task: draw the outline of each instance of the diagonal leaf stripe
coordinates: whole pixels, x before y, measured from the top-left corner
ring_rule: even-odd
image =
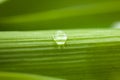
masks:
[[[92,15],[95,14],[107,13],[112,12],[120,11],[120,2],[119,0],[117,1],[111,1],[99,3],[89,4],[90,5],[86,4],[88,5],[82,5],[70,7],[59,9],[49,11],[37,13],[31,14],[22,15],[18,16],[9,17],[5,18],[0,21],[2,23],[23,23],[30,22],[41,21],[52,20],[64,18],[76,16]]]

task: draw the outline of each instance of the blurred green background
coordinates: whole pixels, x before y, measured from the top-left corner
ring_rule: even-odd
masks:
[[[64,29],[87,28],[109,28],[115,22],[120,21],[120,0],[33,0],[35,1],[31,0],[1,0],[0,9],[0,30],[37,30],[56,29]],[[3,1],[5,2],[2,2]]]

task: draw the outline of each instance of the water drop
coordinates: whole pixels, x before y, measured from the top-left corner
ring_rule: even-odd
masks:
[[[58,31],[57,31],[53,37],[54,40],[58,46],[62,46],[66,43],[67,37],[67,35],[65,34],[66,33],[60,30]]]

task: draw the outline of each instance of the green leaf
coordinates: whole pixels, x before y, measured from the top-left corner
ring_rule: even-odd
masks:
[[[45,76],[40,76],[28,74],[15,73],[5,72],[0,72],[0,80],[64,80],[62,79],[56,79],[58,78],[54,79],[56,78],[52,78]]]
[[[62,79],[71,80],[109,80],[110,77],[112,80],[111,74],[119,72],[120,66],[120,34],[120,30],[118,29],[79,29],[77,30],[64,30],[68,38],[65,45],[60,49],[58,49],[58,45],[56,43],[53,38],[54,33],[56,32],[55,30],[39,31],[12,31],[0,32],[0,71],[15,72],[26,73],[42,75],[46,75],[52,77],[57,77]]]

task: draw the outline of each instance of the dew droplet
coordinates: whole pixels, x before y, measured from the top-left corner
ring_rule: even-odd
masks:
[[[60,30],[58,31],[57,31],[53,37],[54,40],[58,46],[60,46],[64,45],[67,39],[67,35],[65,34],[66,33]]]

